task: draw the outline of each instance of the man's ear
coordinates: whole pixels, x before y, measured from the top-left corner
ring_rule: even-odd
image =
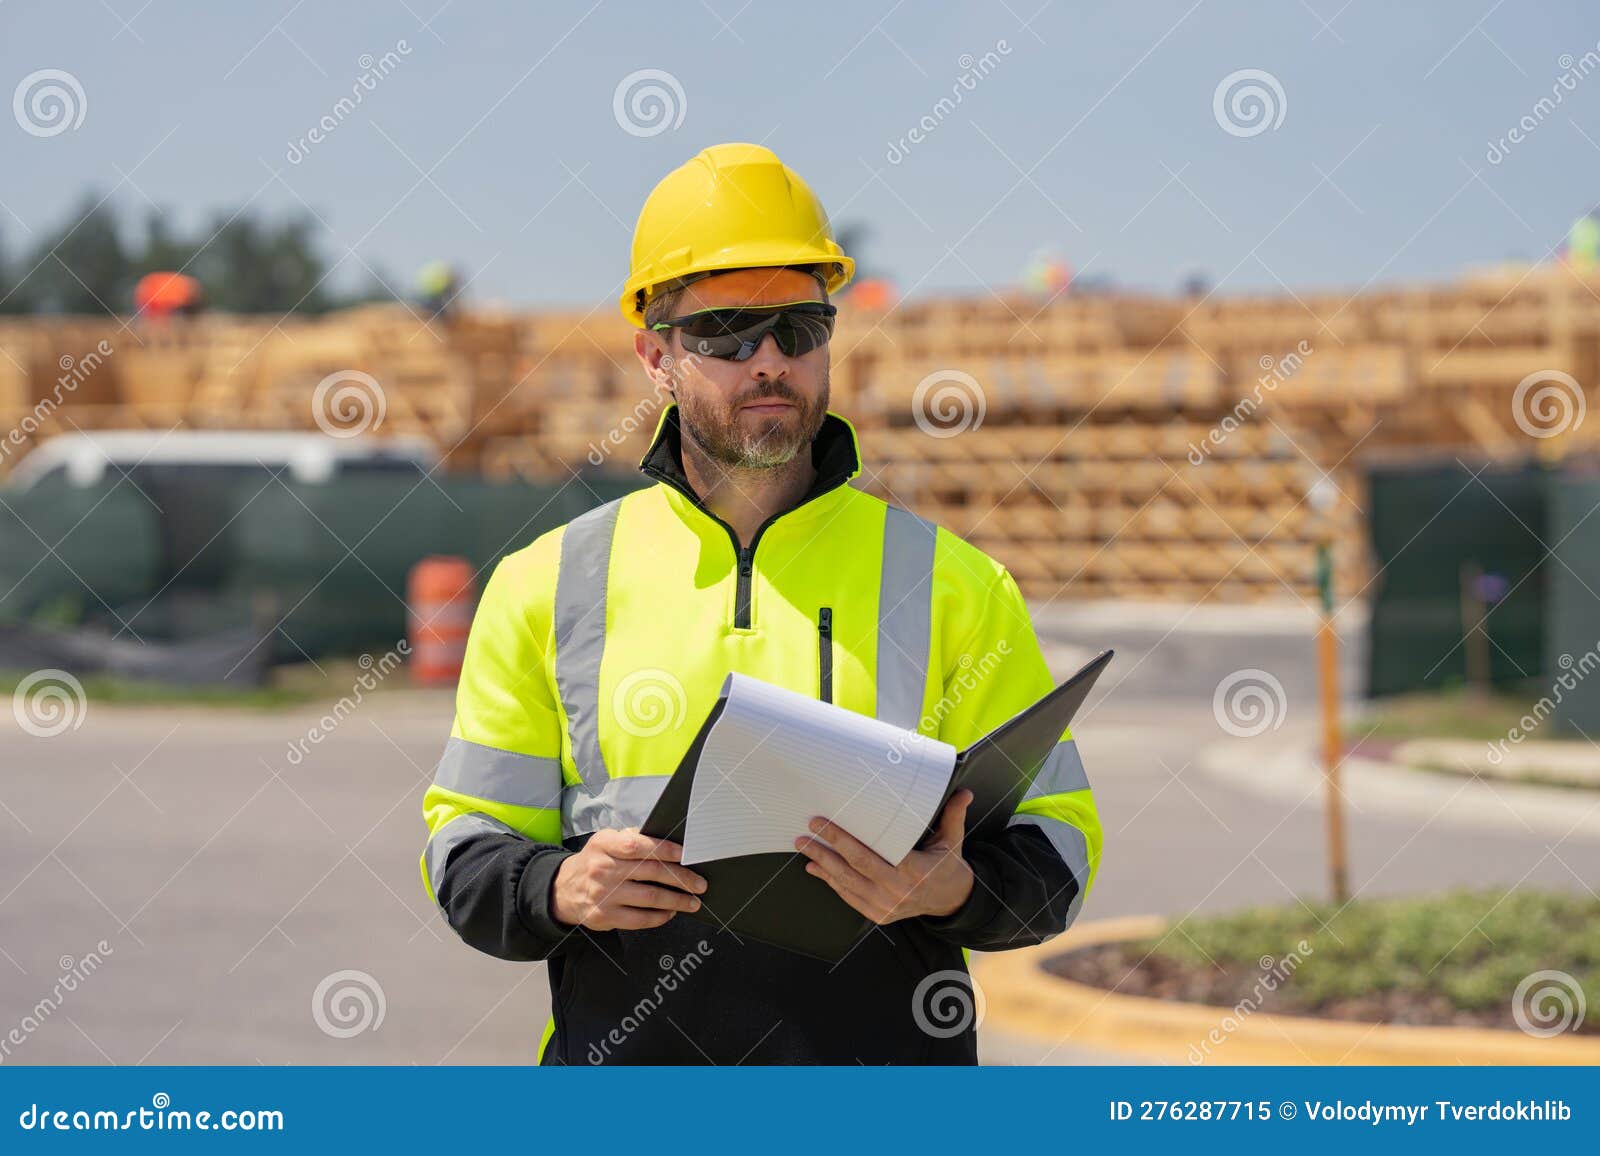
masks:
[[[676,380],[672,368],[675,360],[665,338],[658,334],[647,330],[640,330],[635,335],[635,352],[656,392],[672,396]]]

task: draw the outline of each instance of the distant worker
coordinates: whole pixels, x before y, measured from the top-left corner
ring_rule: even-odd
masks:
[[[1053,298],[1068,288],[1072,279],[1071,269],[1063,259],[1051,249],[1039,249],[1031,256],[1023,274],[1023,284],[1030,293]]]
[[[1569,230],[1565,254],[1566,261],[1571,268],[1584,273],[1593,273],[1600,264],[1600,216],[1590,213],[1578,219]]]
[[[1003,566],[952,533],[848,484],[863,472],[854,426],[828,408],[833,296],[854,274],[812,189],[765,147],[727,143],[704,150],[655,186],[639,216],[621,305],[645,376],[670,398],[639,469],[657,483],[594,509],[503,558],[490,576],[470,631],[451,734],[423,806],[431,836],[422,857],[423,879],[450,924],[468,944],[504,960],[548,960],[554,1014],[540,1046],[541,1063],[975,1063],[976,1024],[929,1022],[929,988],[968,982],[963,949],[999,950],[1040,943],[1072,923],[1094,881],[1103,833],[1072,734],[1065,733],[1001,836],[982,843],[962,839],[970,791],[952,797],[929,840],[895,865],[832,823],[793,833],[810,871],[876,925],[837,965],[736,937],[695,918],[705,880],[681,863],[682,847],[638,832],[732,670],[964,747],[1053,689],[1021,592]]]
[[[460,289],[458,275],[452,266],[442,260],[427,263],[418,273],[417,282],[419,305],[430,317],[448,319],[453,312]]]
[[[195,316],[205,309],[205,294],[200,282],[194,278],[177,272],[152,272],[142,277],[136,284],[134,291],[134,303],[137,316],[160,321],[173,316]]]

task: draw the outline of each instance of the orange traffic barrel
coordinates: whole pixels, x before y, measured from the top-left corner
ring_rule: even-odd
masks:
[[[459,678],[477,597],[476,575],[473,566],[466,559],[449,556],[429,556],[416,563],[409,572],[407,586],[409,662],[413,684],[430,686],[454,684]]]

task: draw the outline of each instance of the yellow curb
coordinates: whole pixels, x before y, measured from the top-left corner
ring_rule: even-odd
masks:
[[[1566,1034],[1544,1038],[1498,1029],[1371,1024],[1259,1013],[1120,994],[1052,975],[1042,968],[1047,959],[1081,947],[1160,936],[1170,924],[1163,916],[1136,916],[1080,924],[1047,944],[1007,952],[976,954],[977,977],[985,1002],[985,1024],[1052,1043],[1066,1043],[1134,1054],[1177,1064],[1349,1064],[1600,1065],[1600,1040]]]

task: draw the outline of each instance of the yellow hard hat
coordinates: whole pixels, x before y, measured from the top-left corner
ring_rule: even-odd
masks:
[[[659,181],[641,210],[633,237],[630,274],[620,300],[621,311],[634,326],[643,328],[645,305],[652,289],[696,275],[748,267],[817,266],[830,294],[846,286],[854,272],[854,262],[835,241],[823,206],[806,183],[768,148],[746,143],[729,143],[709,147]]]

